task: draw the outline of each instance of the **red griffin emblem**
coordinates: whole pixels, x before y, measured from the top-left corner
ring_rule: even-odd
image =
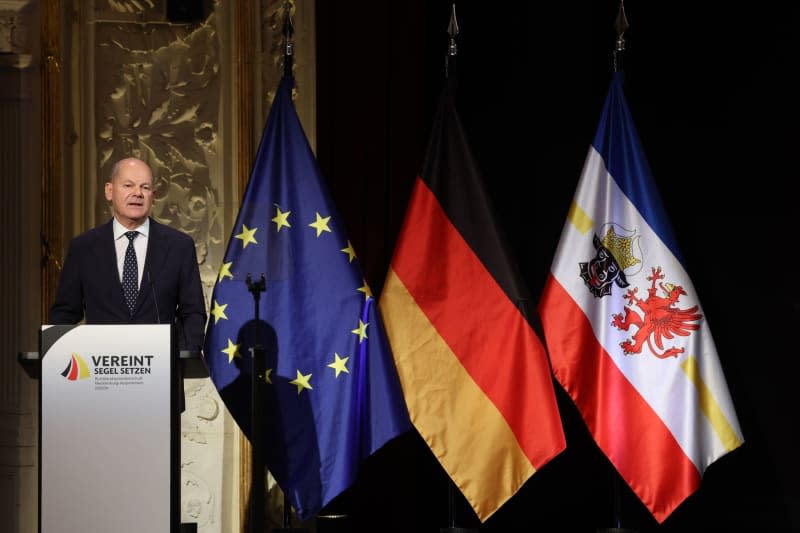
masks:
[[[697,305],[687,310],[674,307],[680,296],[687,294],[680,285],[657,283],[665,296],[657,296],[656,282],[665,278],[661,271],[661,267],[652,268],[652,275],[645,278],[652,282],[645,300],[639,299],[636,295],[638,288],[629,289],[624,297],[629,301],[624,314],[614,314],[612,325],[627,332],[632,325],[639,329],[631,339],[624,340],[620,345],[626,355],[640,354],[645,342],[653,354],[659,358],[675,357],[684,352],[684,348],[671,347],[664,349],[664,338],[671,339],[676,335],[685,337],[699,328],[699,324],[693,323],[703,318],[697,311]],[[643,312],[642,316],[631,308],[633,303]]]

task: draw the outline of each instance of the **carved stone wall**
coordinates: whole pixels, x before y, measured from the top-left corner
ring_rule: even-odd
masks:
[[[198,523],[198,532],[238,531],[240,527],[237,510],[239,498],[237,473],[238,455],[238,431],[209,378],[185,379],[186,410],[181,417],[181,521]]]
[[[224,206],[233,204],[233,190],[223,182],[227,172],[224,141],[230,133],[230,100],[223,99],[222,80],[230,70],[223,56],[225,44],[220,34],[220,24],[225,22],[223,3],[218,4],[204,21],[193,24],[172,24],[165,20],[164,2],[125,4],[97,2],[88,22],[94,31],[94,44],[87,59],[92,73],[94,98],[87,110],[92,118],[85,136],[92,143],[96,191],[108,180],[112,165],[121,158],[132,155],[149,162],[156,180],[156,194],[153,215],[157,220],[191,235],[195,241],[204,282],[213,283],[225,242]],[[98,193],[95,197],[95,224],[111,217],[108,202]],[[134,5],[139,6],[139,15],[148,22],[130,21]]]
[[[0,0],[0,54],[11,54],[24,63],[29,63],[31,58],[32,36],[36,35],[37,26],[30,23],[36,21],[32,16],[34,11],[32,7],[36,3],[29,0]]]

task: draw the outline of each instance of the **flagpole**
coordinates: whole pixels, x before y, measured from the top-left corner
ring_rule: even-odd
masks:
[[[455,2],[453,2],[449,21],[447,31],[450,37],[448,47],[445,64],[445,78],[448,80],[456,80],[456,59],[458,52],[457,44],[455,40],[459,32],[456,14]]]
[[[293,23],[291,17],[291,6],[288,1],[284,1],[283,7],[284,11],[284,20],[282,29],[284,38],[283,73],[285,77],[293,77]],[[288,533],[292,532],[299,533],[308,533],[307,529],[299,528],[292,528],[292,507],[286,491],[283,491],[283,518],[282,516],[283,527],[272,529],[276,533]]]
[[[447,31],[449,38],[448,47],[445,62],[445,75],[446,83],[452,84],[456,82],[456,61],[458,50],[456,39],[459,31],[456,14],[455,2],[453,1]],[[455,506],[456,500],[456,486],[453,480],[448,475],[448,527],[440,528],[440,533],[477,533],[477,529],[457,527]]]
[[[598,530],[601,533],[635,533],[637,530],[622,527],[622,492],[621,477],[619,473],[616,469],[612,469],[612,516],[613,526],[609,528],[602,528]],[[614,25],[617,35],[614,45],[613,54],[613,71],[617,72],[622,70],[623,62],[623,55],[626,43],[624,35],[629,26],[626,16],[624,6],[624,0],[620,0],[619,9]]]
[[[291,77],[293,73],[293,43],[292,39],[293,35],[293,26],[291,18],[291,7],[288,1],[285,1],[283,6],[284,12],[283,35],[284,33],[284,70],[283,75],[287,77]],[[280,531],[291,532],[291,505],[287,493],[283,490],[283,527]]]
[[[614,72],[622,70],[623,54],[625,50],[625,41],[624,34],[629,26],[626,16],[624,6],[624,0],[620,0],[619,10],[615,20],[614,27],[617,33],[617,37],[613,52],[613,68]]]
[[[288,2],[284,2],[284,21],[283,25],[284,43],[284,67],[283,75],[291,77],[293,74],[293,23],[291,17],[291,7]]]

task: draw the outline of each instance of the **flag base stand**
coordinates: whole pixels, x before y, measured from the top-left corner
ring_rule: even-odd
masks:
[[[353,530],[352,520],[348,514],[327,514],[325,515],[317,515],[315,519],[316,533],[338,533],[349,532]]]
[[[460,511],[468,509],[467,513],[471,513],[472,517],[468,521],[473,524],[477,518],[471,508],[466,507],[466,501],[456,487],[452,479],[448,477],[448,522],[451,527],[443,527],[439,529],[440,533],[478,533],[478,529],[469,527],[458,527],[454,524],[464,522],[464,520],[456,518]]]

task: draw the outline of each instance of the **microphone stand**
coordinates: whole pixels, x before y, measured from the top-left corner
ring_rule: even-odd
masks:
[[[250,420],[251,446],[251,463],[252,467],[249,516],[250,520],[250,526],[249,530],[253,533],[261,533],[265,531],[266,486],[265,443],[265,418],[264,413],[265,393],[265,349],[262,342],[261,330],[260,303],[261,293],[266,291],[266,280],[262,273],[258,281],[253,281],[249,273],[246,278],[246,285],[254,300],[255,337],[253,346],[251,350],[252,368],[251,377],[251,416]],[[284,492],[284,499],[283,528],[272,529],[276,532],[299,532],[307,533],[307,530],[291,528],[291,505],[288,498]]]
[[[266,289],[266,282],[264,274],[255,282],[248,273],[246,280],[248,291],[252,294],[254,301],[255,335],[254,344],[251,350],[252,367],[251,372],[251,415],[250,419],[251,447],[251,482],[249,515],[250,523],[250,532],[255,533],[261,533],[265,531],[265,507],[266,503],[265,492],[266,481],[265,468],[265,453],[263,448],[265,441],[264,396],[265,351],[262,343],[260,329],[260,296]]]

